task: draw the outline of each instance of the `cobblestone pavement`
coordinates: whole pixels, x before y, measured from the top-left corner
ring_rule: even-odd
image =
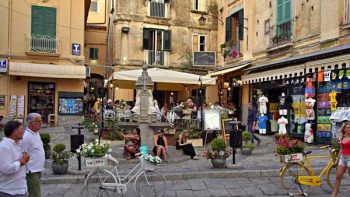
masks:
[[[243,196],[288,196],[285,191],[281,190],[279,180],[277,177],[265,177],[261,178],[228,178],[208,179],[210,178],[197,179],[183,180],[167,181],[166,187],[166,191],[163,196],[166,197],[190,197],[194,196],[203,197],[212,196],[216,197]],[[42,187],[42,197],[83,197],[88,196],[86,192],[84,192],[82,184],[44,184]],[[309,196],[320,197],[329,197],[330,195],[318,187],[311,187],[308,191]],[[344,181],[339,197],[344,197],[349,196],[350,182],[349,178]],[[137,196],[131,184],[127,192],[124,196],[127,197],[132,197]]]

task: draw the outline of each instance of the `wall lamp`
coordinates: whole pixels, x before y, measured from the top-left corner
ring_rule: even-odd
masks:
[[[200,26],[204,26],[206,22],[207,19],[205,18],[203,14],[202,14],[200,18],[198,20]],[[207,14],[209,16],[213,17],[217,19],[221,22],[221,26],[222,25],[225,23],[221,20],[223,19],[218,18],[218,17],[213,15]]]

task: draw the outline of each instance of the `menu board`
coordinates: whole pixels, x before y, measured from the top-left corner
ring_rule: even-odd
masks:
[[[83,113],[83,99],[81,98],[59,98],[59,114],[64,115],[82,115]]]
[[[5,109],[5,96],[1,95],[0,96],[0,109]]]
[[[11,95],[10,98],[10,110],[9,114],[13,116],[16,116],[17,108],[17,96],[15,95]]]
[[[204,112],[204,130],[221,130],[221,111],[218,109],[205,109]]]
[[[24,95],[19,95],[17,99],[18,99],[17,108],[17,116],[19,117],[23,117],[24,115],[24,107],[25,103],[24,99]]]

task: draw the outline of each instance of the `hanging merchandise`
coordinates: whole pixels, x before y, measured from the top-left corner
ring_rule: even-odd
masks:
[[[267,112],[267,105],[266,107],[268,100],[268,98],[263,95],[258,99],[260,113],[262,114],[266,114]]]
[[[341,78],[345,77],[345,70],[343,69],[341,70],[339,70],[338,75],[338,79],[343,79]]]
[[[348,79],[350,79],[350,69],[347,69],[346,72],[346,74],[345,74]]]
[[[280,98],[279,113],[281,115],[287,115],[287,106],[286,97],[285,93],[281,93],[283,94],[278,98]]]
[[[333,81],[338,79],[338,71],[337,70],[333,70],[331,73],[331,80]]]
[[[333,112],[337,110],[337,102],[336,97],[337,93],[335,91],[331,91],[333,92],[329,93],[330,103],[331,111]]]
[[[320,72],[318,72],[317,76],[318,74],[318,82],[323,82],[324,80],[324,72],[322,69]]]
[[[331,71],[325,71],[324,74],[324,80],[325,82],[330,81],[331,81]]]
[[[304,141],[308,143],[313,143],[314,139],[314,133],[312,129],[311,123],[306,123],[305,126],[305,128]]]
[[[341,81],[339,80],[335,80],[337,81],[333,81],[331,82],[332,86],[332,91],[334,91],[338,93],[340,93],[342,89],[342,85],[343,85]]]
[[[313,98],[315,95],[315,89],[314,85],[313,80],[312,78],[307,78],[306,83],[305,93],[305,97],[309,97]]]
[[[258,117],[259,125],[259,134],[266,134],[267,123],[268,117],[264,115],[262,115]]]
[[[306,122],[306,109],[305,102],[303,102],[305,99],[304,95],[292,95],[292,99],[293,101],[292,107],[294,111],[294,118],[295,116],[294,122],[299,123],[297,124],[302,124]]]
[[[311,98],[309,98],[305,100],[306,110],[306,119],[309,120],[313,120],[315,119],[315,115],[313,107],[314,107],[314,102],[315,104],[316,100]]]
[[[343,83],[342,88],[344,90],[349,90],[350,89],[349,84],[350,86],[350,80],[345,79],[344,81],[343,79]]]
[[[279,134],[282,135],[286,134],[287,133],[286,126],[288,124],[288,120],[282,116],[282,117],[278,119],[279,129]]]

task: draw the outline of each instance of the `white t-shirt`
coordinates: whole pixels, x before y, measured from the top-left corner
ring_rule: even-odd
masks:
[[[263,96],[261,96],[258,100],[258,101],[260,105],[260,107],[266,107],[266,103],[269,102],[267,97]]]
[[[279,132],[287,133],[286,132],[286,124],[288,124],[288,120],[285,118],[283,117],[278,119],[279,128]]]
[[[45,158],[45,154],[43,146],[43,143],[39,134],[39,132],[33,132],[28,127],[25,131],[21,145],[22,150],[27,152],[30,156],[30,158],[27,164],[26,165],[26,172],[28,173],[29,171],[34,172],[40,172],[44,170]]]
[[[309,106],[309,108],[313,108],[314,106],[314,102],[315,104],[316,100],[311,98],[307,98],[309,99],[305,99],[305,103],[308,109]]]

